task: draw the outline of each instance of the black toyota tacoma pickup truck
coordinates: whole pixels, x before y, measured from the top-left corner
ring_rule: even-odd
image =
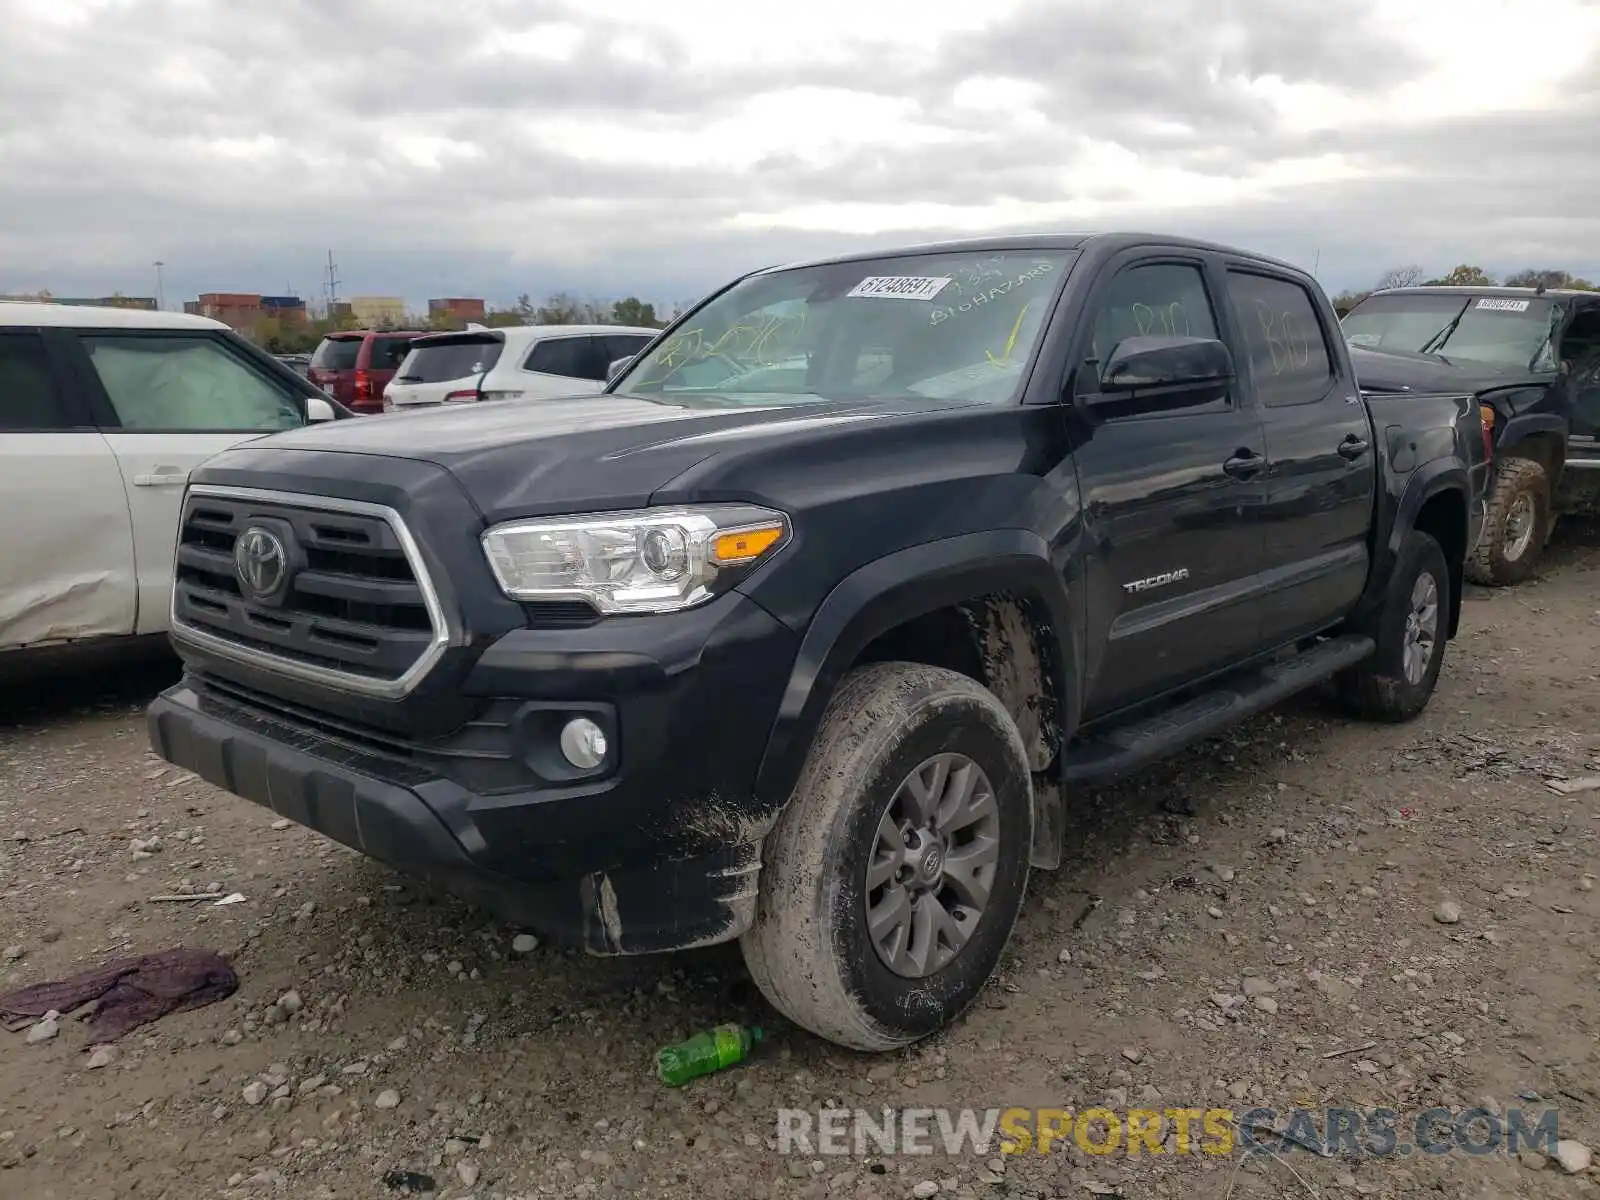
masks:
[[[1490,587],[1518,583],[1532,574],[1557,518],[1563,513],[1600,511],[1600,292],[1524,288],[1430,286],[1377,291],[1353,308],[1342,321],[1361,388],[1395,394],[1469,391],[1477,396],[1492,443],[1493,471],[1483,535],[1468,562],[1467,578]]]
[[[666,329],[596,397],[491,404],[333,425],[227,451],[196,471],[183,504],[172,618],[185,676],[150,707],[150,736],[161,755],[258,804],[537,930],[607,955],[739,941],[756,983],[797,1024],[853,1048],[888,1049],[935,1031],[971,1003],[997,964],[1034,867],[1060,864],[1064,806],[1087,785],[1156,758],[1323,679],[1364,717],[1404,721],[1427,704],[1460,611],[1462,566],[1481,525],[1479,408],[1469,395],[1362,399],[1330,304],[1299,269],[1236,250],[1148,235],[978,240],[759,271],[733,282]]]

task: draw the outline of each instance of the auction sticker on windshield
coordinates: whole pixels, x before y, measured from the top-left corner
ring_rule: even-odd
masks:
[[[902,298],[929,302],[953,281],[948,277],[868,277],[863,279],[846,294],[851,297]]]
[[[1531,304],[1525,299],[1480,298],[1475,307],[1481,310],[1512,312],[1526,312]]]

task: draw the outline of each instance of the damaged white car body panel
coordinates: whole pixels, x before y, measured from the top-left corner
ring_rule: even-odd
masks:
[[[238,442],[335,415],[331,407],[274,370],[219,322],[184,314],[52,304],[0,303],[0,653],[166,632],[180,502],[188,475],[203,459]]]

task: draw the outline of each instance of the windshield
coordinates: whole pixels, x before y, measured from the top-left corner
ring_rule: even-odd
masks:
[[[731,403],[767,403],[775,396],[801,400],[922,397],[1003,404],[1016,397],[1056,290],[1078,255],[1074,250],[910,255],[791,269],[747,278],[704,306],[618,378],[615,393],[647,395],[715,393]]]
[[[1551,333],[1561,320],[1561,306],[1545,298],[1400,293],[1369,297],[1350,311],[1341,324],[1350,345],[1370,349],[1437,354],[1459,359],[1530,370],[1554,370],[1556,365],[1551,346]]]

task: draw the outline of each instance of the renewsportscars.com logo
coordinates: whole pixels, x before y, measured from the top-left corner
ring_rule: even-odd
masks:
[[[1396,1109],[1328,1107],[1322,1110],[1257,1108],[1241,1112],[1221,1108],[1111,1109],[1096,1107],[1082,1109],[1021,1107],[970,1109],[884,1107],[878,1110],[837,1108],[777,1110],[776,1139],[778,1153],[817,1156],[963,1155],[1053,1153],[1074,1145],[1089,1155],[1228,1155],[1236,1152],[1300,1150],[1322,1156],[1343,1155],[1381,1157],[1460,1152],[1474,1155],[1515,1154],[1524,1147],[1553,1155],[1558,1141],[1558,1111],[1509,1109],[1503,1117],[1483,1107],[1458,1112],[1441,1108],[1422,1110],[1407,1121]]]

